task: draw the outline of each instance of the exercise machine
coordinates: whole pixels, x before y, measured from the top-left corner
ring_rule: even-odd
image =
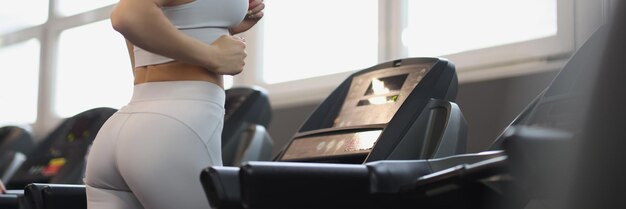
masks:
[[[0,128],[0,180],[7,183],[13,175],[25,160],[27,155],[31,153],[35,146],[32,135],[24,128],[16,126],[7,126]]]
[[[271,122],[272,112],[268,97],[266,91],[259,87],[236,87],[226,90],[225,114],[224,127],[222,134],[222,153],[223,161],[225,166],[236,166],[240,164],[251,160],[262,161],[266,161],[271,160],[271,154],[273,147],[273,141],[267,132],[267,128]]]
[[[572,57],[551,84],[527,106],[523,112],[507,127],[486,152],[458,155],[441,158],[410,160],[384,160],[357,165],[333,164],[319,164],[250,162],[239,169],[230,169],[230,173],[238,175],[240,183],[240,204],[248,208],[466,208],[522,208],[546,198],[571,207],[575,205],[562,200],[607,205],[600,196],[593,194],[593,201],[586,201],[582,190],[576,190],[582,198],[574,200],[566,198],[563,191],[576,187],[568,176],[574,173],[576,151],[582,148],[575,145],[581,142],[591,142],[595,137],[605,135],[600,131],[619,123],[619,119],[604,109],[596,109],[586,104],[604,106],[624,99],[608,96],[607,90],[618,84],[617,75],[623,67],[623,58],[614,53],[607,54],[606,48],[610,46],[617,51],[621,45],[622,56],[624,44],[612,45],[607,42],[619,40],[608,27],[603,27],[594,34]],[[613,181],[621,178],[617,172],[610,180],[579,178],[589,181],[583,187],[604,191],[604,195],[615,197],[611,203],[619,203],[618,193],[609,193],[620,189],[606,189]],[[221,187],[209,198],[213,200],[231,200],[235,195],[220,190],[233,189]],[[613,119],[611,125],[602,125],[597,112],[603,112],[602,116]],[[597,89],[597,83],[606,79],[614,80],[613,84],[602,84],[604,92]],[[595,135],[584,134],[590,126],[595,128]],[[581,171],[595,177],[597,169]],[[591,186],[595,180],[603,182],[604,187]],[[585,124],[586,118],[595,118],[597,123]],[[599,168],[601,164],[587,163],[588,167]],[[613,129],[611,133],[623,136],[623,132]],[[222,206],[222,208],[242,206],[235,204]],[[220,168],[213,168],[207,172],[216,173]],[[608,67],[606,63],[622,63]],[[603,97],[593,96],[599,93],[607,94]],[[221,193],[232,195],[220,197]],[[589,99],[600,98],[605,100]]]
[[[355,177],[350,175],[367,169],[361,164],[384,160],[411,160],[450,156],[465,153],[466,123],[459,108],[454,102],[458,85],[454,65],[445,59],[435,58],[407,58],[384,63],[356,72],[339,85],[306,120],[292,139],[272,162],[248,162],[239,167],[211,167],[204,170],[201,175],[201,180],[210,203],[216,208],[288,207],[303,205],[310,207],[316,207],[334,199],[353,200],[354,195],[345,192],[357,188],[364,188],[368,186],[361,183],[364,176]],[[308,194],[300,195],[288,195],[297,194],[304,189]],[[328,185],[335,185],[337,188],[327,189]]]

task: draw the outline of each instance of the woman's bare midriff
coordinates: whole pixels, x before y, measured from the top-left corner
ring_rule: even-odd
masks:
[[[134,83],[135,85],[148,82],[175,81],[205,81],[213,83],[223,88],[223,76],[209,71],[202,67],[176,61],[162,64],[134,68]]]

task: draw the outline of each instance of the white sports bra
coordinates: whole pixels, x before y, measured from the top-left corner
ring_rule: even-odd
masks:
[[[221,36],[229,34],[228,28],[239,24],[245,16],[248,8],[248,0],[197,0],[188,3],[170,7],[163,7],[162,10],[167,18],[171,21],[174,26],[187,35],[208,44],[211,43]],[[134,46],[135,67],[138,67],[164,63],[174,61],[173,59],[150,52],[136,46]]]

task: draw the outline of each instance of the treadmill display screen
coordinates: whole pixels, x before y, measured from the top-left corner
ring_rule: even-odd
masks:
[[[389,103],[396,102],[399,96],[400,95],[394,95],[392,96],[380,96],[374,97],[364,100],[360,100],[357,106],[376,105]]]
[[[363,96],[372,96],[370,98],[359,100],[356,106],[377,105],[391,103],[397,101],[399,96],[399,92],[404,84],[409,74],[402,74],[400,75],[393,76],[382,78],[373,78],[370,83],[368,88]]]
[[[353,78],[351,84],[350,89],[339,113],[335,119],[333,127],[350,127],[363,125],[382,124],[388,123],[399,108],[412,91],[426,75],[431,67],[431,64],[423,64],[407,65],[399,67],[386,68],[358,75]]]
[[[408,75],[409,74],[401,74],[403,75],[399,75],[382,78],[373,78],[365,94],[364,93],[365,96],[374,95],[384,95],[389,93],[393,91],[399,91],[402,87],[405,82]]]

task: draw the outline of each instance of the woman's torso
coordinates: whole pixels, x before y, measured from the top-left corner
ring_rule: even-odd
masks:
[[[248,0],[179,0],[174,1],[162,8],[163,13],[171,21],[174,26],[187,35],[203,42],[209,44],[221,36],[229,34],[228,28],[238,24],[244,18],[248,5]],[[178,61],[149,52],[138,47],[134,46],[131,51],[134,58],[135,67],[134,71],[135,79],[135,84],[148,82],[190,80],[197,80],[211,82],[223,87],[222,76],[209,71],[203,67]]]

